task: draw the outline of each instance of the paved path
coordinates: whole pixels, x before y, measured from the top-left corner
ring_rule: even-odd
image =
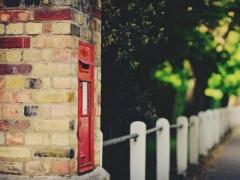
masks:
[[[229,137],[229,138],[226,143],[223,144],[214,150],[211,156],[212,157],[210,161],[208,162],[207,163],[205,169],[200,177],[196,178],[198,180],[240,180],[240,135],[236,136],[238,137]]]

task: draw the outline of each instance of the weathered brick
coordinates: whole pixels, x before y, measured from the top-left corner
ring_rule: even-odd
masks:
[[[69,129],[69,121],[67,120],[34,120],[31,125],[32,125],[33,130],[40,131],[68,131]],[[54,127],[56,128],[53,128]]]
[[[23,144],[23,133],[15,132],[7,132],[6,137],[6,144],[9,145],[18,145]]]
[[[11,123],[10,124],[10,128],[8,129],[13,130],[11,129],[16,130],[25,130],[29,128],[30,127],[30,123],[29,120],[13,120],[15,121],[10,121]]]
[[[52,84],[54,88],[60,89],[64,89],[77,88],[78,86],[78,82],[77,78],[65,77],[54,77],[52,80]]]
[[[30,15],[29,11],[25,10],[1,10],[0,13],[0,22],[24,22],[29,20],[30,16]]]
[[[0,123],[0,130],[3,131],[9,130],[9,121],[7,120],[1,120]]]
[[[25,88],[28,89],[41,89],[39,88],[43,89],[50,88],[51,86],[51,81],[49,77],[44,77],[40,78],[27,78],[25,82]]]
[[[4,78],[0,78],[0,89],[4,88],[5,86],[5,79]]]
[[[11,49],[11,50],[6,51],[6,61],[10,63],[17,63],[21,61],[22,59],[22,50],[15,49]]]
[[[26,75],[30,73],[31,73],[32,69],[32,66],[28,64],[18,64],[20,65],[14,64],[0,64],[0,75],[5,75],[10,74],[8,75],[17,74],[21,74]]]
[[[57,105],[52,105],[51,108],[51,115],[55,117],[59,117],[70,116],[71,109],[70,105],[63,105],[61,104],[59,105],[55,104]]]
[[[23,163],[21,162],[7,162],[5,166],[5,171],[4,171],[5,173],[18,174],[22,174],[23,172]]]
[[[43,83],[41,79],[39,78],[27,78],[25,81],[25,88],[28,89],[40,89],[42,87],[42,83]]]
[[[43,24],[41,23],[28,22],[30,23],[26,23],[25,28],[26,34],[41,34],[43,30]]]
[[[64,9],[35,9],[34,14],[34,19],[37,20],[43,21],[44,20],[70,20],[72,19],[71,15],[71,11],[68,7],[66,10],[66,8]]]
[[[41,51],[41,56],[42,60],[47,61],[51,61],[53,58],[53,50],[51,49],[44,49],[42,50]]]
[[[3,117],[3,109],[4,107],[2,103],[0,103],[0,117]]]
[[[24,28],[23,23],[13,23],[8,25],[7,25],[6,29],[6,33],[9,34],[23,34],[24,32]]]
[[[0,157],[3,158],[30,158],[31,156],[31,150],[26,148],[16,147],[1,147],[0,150]]]
[[[70,173],[70,165],[69,161],[56,161],[52,162],[51,166],[51,170],[53,173],[60,174],[66,174]]]
[[[30,127],[30,123],[29,120],[0,120],[0,130],[3,131],[8,131],[15,130],[13,131],[20,130],[25,130],[29,128]]]
[[[25,135],[25,144],[28,145],[43,145],[43,133],[35,132],[27,132]]]
[[[58,158],[70,158],[70,155],[72,159],[72,157],[70,153],[72,153],[72,151],[70,152],[69,148],[68,150],[60,147],[61,148],[46,148],[38,149],[34,152],[34,156],[36,157],[40,157],[47,158],[45,157]]]
[[[76,116],[77,114],[77,105],[69,104],[53,104],[55,105],[51,105],[51,115],[55,117],[73,116]]]
[[[5,28],[4,24],[0,24],[0,33],[1,35],[5,33]]]
[[[41,57],[41,51],[37,49],[25,49],[23,52],[23,61],[40,61]]]
[[[51,140],[49,145],[64,146],[69,146],[70,144],[70,142],[69,133],[51,133]]]
[[[68,92],[51,92],[43,91],[41,92],[36,92],[33,94],[33,98],[34,102],[43,103],[54,103],[69,102],[73,101],[74,97],[74,93]]]
[[[54,37],[47,35],[38,35],[40,36],[35,36],[37,37],[33,38],[32,42],[32,46],[36,48],[48,48],[53,47],[52,42],[52,38]]]
[[[28,91],[18,91],[18,93],[17,91],[15,95],[16,101],[16,102],[23,103],[27,103],[32,102],[32,92]]]
[[[51,161],[43,161],[43,168],[45,173],[48,174],[51,172]]]
[[[83,12],[79,12],[77,13],[73,13],[74,19],[77,24],[83,25],[84,21],[84,13]]]
[[[24,87],[25,82],[25,78],[22,76],[7,76],[5,79],[5,84],[6,82],[5,87],[8,89],[23,89]]]
[[[59,62],[63,62],[67,63],[72,62],[77,62],[77,51],[66,49],[62,50],[55,50],[54,53],[54,61]]]
[[[76,74],[76,67],[70,64],[60,64],[54,63],[56,64],[33,64],[33,68],[32,73],[34,75],[57,75],[55,76],[67,75]]]
[[[38,106],[24,106],[24,115],[27,117],[33,117],[37,115]]]
[[[0,102],[16,102],[15,99],[15,92],[7,91],[0,91]]]
[[[76,48],[77,46],[77,37],[68,35],[56,35],[55,37],[54,35],[52,42],[53,40],[52,44],[53,42],[53,47],[60,48]]]
[[[1,37],[0,40],[0,47],[1,49],[16,48],[30,48],[30,38],[28,37]]]
[[[0,50],[0,62],[6,62],[6,52],[2,50]]]
[[[48,33],[52,32],[52,23],[47,22],[43,24],[43,31],[44,33]]]
[[[68,35],[50,35],[52,36],[46,35],[40,35],[33,38],[32,45],[33,47],[38,48],[76,48],[77,46],[77,41],[76,37]]]
[[[11,118],[22,117],[23,113],[23,107],[22,109],[21,105],[11,104],[4,104],[3,109],[3,116],[6,118],[7,117]]]
[[[30,174],[37,174],[41,173],[43,169],[42,164],[42,162],[40,161],[28,161],[30,162],[26,162],[26,172]]]
[[[5,143],[5,134],[2,132],[0,132],[0,145],[6,144]]]
[[[70,34],[71,32],[71,23],[69,22],[55,22],[57,23],[53,23],[52,26],[52,33],[55,34]]]
[[[52,33],[55,34],[70,34],[78,36],[80,35],[80,29],[79,27],[75,25],[70,23],[71,22],[56,22],[58,23],[53,23],[52,26]]]
[[[78,144],[78,140],[77,135],[74,131],[74,133],[70,133],[69,137],[69,139],[70,137],[69,142],[71,146],[76,146]]]

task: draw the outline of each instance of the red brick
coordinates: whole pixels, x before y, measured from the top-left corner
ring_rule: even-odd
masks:
[[[30,127],[30,123],[29,120],[0,120],[0,131],[18,130],[24,130],[29,128]]]
[[[71,14],[71,10],[67,8],[68,9],[36,9],[34,12],[34,19],[37,20],[43,21],[44,20],[71,20],[72,18]]]
[[[23,133],[14,132],[10,132],[6,134],[6,144],[9,145],[16,145],[23,144]]]
[[[4,131],[9,130],[9,125],[8,120],[1,120],[0,123],[0,131]]]
[[[53,163],[52,161],[51,168],[52,172],[56,174],[69,174],[70,172],[70,165],[69,161],[54,161]]]
[[[31,73],[32,69],[32,66],[28,64],[17,64],[19,65],[15,64],[0,64],[0,75],[15,74],[21,74],[25,75]]]
[[[0,38],[0,47],[1,49],[16,48],[30,48],[30,38],[28,37],[2,37],[4,38]]]
[[[30,19],[30,15],[29,11],[25,10],[3,10],[5,11],[0,11],[0,22],[25,22],[29,20]]]

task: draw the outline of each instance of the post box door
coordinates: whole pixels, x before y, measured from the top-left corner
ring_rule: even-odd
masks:
[[[94,99],[94,89],[93,72],[94,68],[92,63],[93,59],[93,46],[88,45],[90,44],[79,43],[79,74],[78,104],[78,142],[79,146],[78,151],[78,156],[79,172],[80,174],[91,170],[94,168],[94,146],[93,148],[94,142],[93,121],[94,103],[93,105]],[[85,52],[85,46],[88,49]]]

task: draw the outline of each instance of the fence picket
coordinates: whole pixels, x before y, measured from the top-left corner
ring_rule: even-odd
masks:
[[[168,120],[164,118],[160,118],[156,123],[156,127],[162,127],[162,130],[156,132],[156,139],[157,143],[156,148],[157,166],[156,164],[157,170],[156,169],[157,174],[157,180],[169,180],[170,164],[170,127],[169,122]]]
[[[193,125],[189,128],[189,163],[192,164],[197,165],[199,161],[199,117],[197,116],[192,116],[191,115],[189,123]]]
[[[134,121],[136,122],[131,123],[130,128],[130,134],[138,134],[138,137],[130,140],[130,180],[145,180],[145,175],[146,155],[146,126],[144,122],[138,121]]]
[[[146,130],[146,125],[144,122],[138,121],[131,123],[130,128],[130,134],[108,140],[107,140],[102,143],[102,133],[100,136],[101,141],[100,146],[105,147],[131,140],[130,141],[130,180],[145,180],[146,176],[146,135],[156,132],[156,166],[157,180],[169,180],[170,174],[170,128],[177,130],[177,145],[176,149],[177,157],[177,173],[180,175],[185,175],[188,167],[188,157],[189,159],[189,164],[197,165],[199,162],[199,155],[207,156],[209,151],[214,145],[218,144],[227,131],[231,128],[231,124],[239,110],[223,108],[220,109],[210,110],[199,112],[199,114],[190,117],[188,127],[188,119],[183,116],[177,117],[177,124],[170,125],[168,120],[164,118],[159,118],[156,123],[156,127]],[[102,150],[100,153],[100,166],[102,166]]]
[[[177,170],[178,174],[185,175],[185,173],[187,169],[188,144],[188,121],[186,117],[180,116],[182,117],[178,117],[177,122],[177,124],[181,126],[181,128],[177,128]]]
[[[200,155],[206,156],[208,152],[207,145],[207,130],[206,125],[207,125],[206,121],[205,112],[200,112],[199,115],[200,120],[199,125],[199,145]]]

